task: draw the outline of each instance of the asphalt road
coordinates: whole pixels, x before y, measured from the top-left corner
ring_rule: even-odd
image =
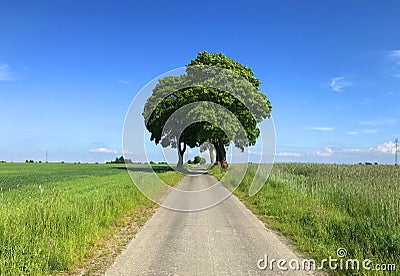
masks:
[[[292,258],[302,261],[293,251],[289,249],[275,233],[267,229],[235,196],[230,196],[221,203],[213,207],[202,211],[190,212],[173,211],[163,208],[159,209],[116,260],[114,264],[107,270],[106,275],[248,275],[310,275],[310,272],[291,270],[288,263],[281,266],[289,268],[286,272],[277,268],[277,262],[273,263],[273,269],[260,270],[257,265],[258,261],[268,255],[269,263],[274,259],[285,259],[289,262]],[[178,186],[179,189],[188,191],[203,189],[216,185],[213,189],[209,189],[208,197],[218,196],[218,192],[224,195],[228,192],[215,178],[201,169],[198,169],[190,175],[186,176]],[[209,200],[204,192],[197,198],[171,192],[166,199],[179,202],[179,206],[190,208],[197,205],[196,201]],[[261,262],[259,266],[264,266],[266,262]]]

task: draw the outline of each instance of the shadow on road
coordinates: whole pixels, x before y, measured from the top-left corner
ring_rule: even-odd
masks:
[[[143,166],[119,167],[115,167],[118,169],[125,170],[133,172],[151,172],[162,173],[176,170],[186,175],[192,176],[206,174],[209,172],[207,170],[201,167],[195,167],[191,168],[188,170],[184,168],[183,168],[179,170],[175,168],[173,168],[169,165],[168,164],[162,165],[158,164],[156,165],[152,165],[151,168],[148,166]]]
[[[138,172],[154,172],[161,173],[169,171],[173,171],[174,169],[168,165],[156,165],[151,168],[148,166],[141,166],[123,167],[118,167],[117,169],[125,170],[129,171]]]

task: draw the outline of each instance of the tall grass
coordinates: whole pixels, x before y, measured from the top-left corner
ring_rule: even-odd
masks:
[[[246,176],[235,192],[249,207],[258,216],[271,227],[280,231],[291,239],[294,244],[302,251],[320,260],[329,256],[336,257],[336,250],[340,247],[346,248],[349,258],[370,259],[375,263],[395,263],[399,268],[400,252],[400,168],[393,166],[342,165],[304,164],[289,163],[275,165],[269,179],[259,193],[252,197],[247,196],[255,171],[255,167],[249,167]],[[362,271],[358,272],[342,270],[338,272],[330,271],[330,273],[349,274],[379,274],[375,271]],[[216,176],[221,177],[224,172],[214,169]]]
[[[117,167],[101,165],[41,164],[0,164],[0,187],[4,187],[0,193],[0,275],[46,275],[74,268],[85,257],[90,254],[93,244],[104,235],[109,227],[115,224],[134,209],[150,207],[154,204],[143,196],[133,184],[127,172]],[[159,175],[170,184],[176,183],[182,176],[174,172],[164,172]],[[149,177],[149,173],[143,172],[136,172],[143,175],[143,182]]]

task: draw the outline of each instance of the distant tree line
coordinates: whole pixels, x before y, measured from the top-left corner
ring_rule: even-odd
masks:
[[[373,162],[375,163],[370,162],[366,162],[363,164],[368,165],[378,165],[378,162]],[[363,165],[360,161],[359,165]]]
[[[105,163],[108,164],[122,164],[126,163],[133,164],[132,160],[127,158],[125,158],[122,156],[118,157],[116,157],[114,161],[109,161]]]
[[[191,164],[204,164],[206,163],[206,159],[202,157],[198,156],[195,156],[193,162],[192,160],[188,160],[188,162],[186,163]]]
[[[154,162],[156,161],[150,161],[149,164],[151,165],[155,165],[157,164],[162,165],[167,165],[168,163],[164,161]]]

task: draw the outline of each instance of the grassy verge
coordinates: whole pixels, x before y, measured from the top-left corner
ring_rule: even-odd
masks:
[[[133,184],[127,172],[119,166],[59,164],[0,164],[0,270],[0,275],[45,275],[52,274],[58,271],[65,271],[73,268],[93,252],[93,245],[108,233],[109,229],[121,222],[125,216],[140,208],[152,208],[153,203],[143,196]],[[170,184],[174,184],[182,178],[180,174],[170,171],[165,171],[159,174],[161,178]],[[149,173],[139,171],[145,182]]]
[[[369,266],[375,269],[375,264],[395,264],[399,267],[400,245],[400,172],[399,167],[389,166],[342,165],[298,164],[276,164],[269,179],[260,191],[254,197],[249,197],[248,193],[255,171],[255,167],[250,167],[245,177],[235,193],[256,215],[270,227],[279,231],[289,238],[299,250],[316,259],[321,260],[330,257],[337,258],[336,252],[338,248],[346,248],[347,256],[344,260],[356,258],[361,262],[368,258],[374,262]],[[364,274],[371,275],[382,273],[377,271],[335,270],[328,273],[335,274],[360,275]],[[211,171],[218,178],[222,177],[224,172],[214,167]]]

